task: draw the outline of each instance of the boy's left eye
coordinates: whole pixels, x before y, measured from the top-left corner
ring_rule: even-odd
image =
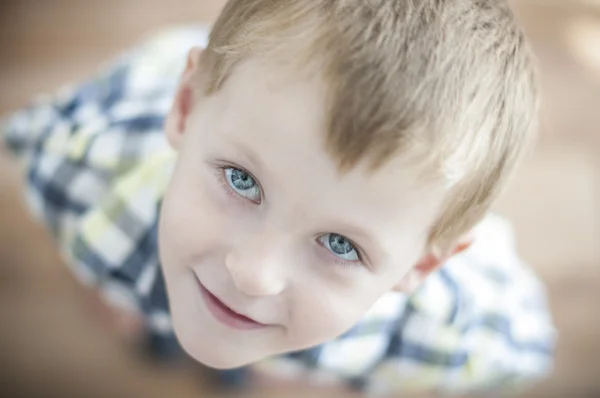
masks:
[[[359,255],[357,250],[350,240],[342,235],[332,233],[328,233],[320,236],[318,240],[321,244],[336,256],[345,261],[351,262],[360,260]]]

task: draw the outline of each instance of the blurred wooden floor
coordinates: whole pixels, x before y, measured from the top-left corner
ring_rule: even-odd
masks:
[[[515,223],[522,253],[547,283],[553,310],[561,335],[555,375],[526,396],[531,397],[600,397],[600,253],[600,0],[582,0],[586,8],[568,0],[513,0],[515,8],[533,42],[541,64],[545,94],[545,122],[540,142],[498,205]],[[130,396],[161,397],[168,394],[185,397],[214,395],[188,370],[160,369],[137,360],[103,326],[87,313],[87,305],[68,299],[76,285],[57,276],[62,265],[42,229],[28,218],[19,202],[14,167],[0,153],[0,324],[2,328],[0,334],[0,396]],[[0,5],[0,115],[23,105],[33,94],[52,90],[65,82],[83,79],[100,64],[151,32],[168,25],[213,20],[222,5],[223,0],[105,0],[4,0]],[[305,396],[306,392],[248,392],[260,397]]]

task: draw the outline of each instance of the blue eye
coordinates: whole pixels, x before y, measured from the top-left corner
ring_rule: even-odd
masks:
[[[318,239],[321,244],[336,256],[345,261],[358,261],[360,260],[358,252],[350,240],[345,237],[341,235],[332,233],[321,235]]]
[[[229,186],[239,195],[255,203],[261,203],[261,198],[260,187],[253,177],[245,171],[232,167],[228,167],[224,169],[225,178]]]

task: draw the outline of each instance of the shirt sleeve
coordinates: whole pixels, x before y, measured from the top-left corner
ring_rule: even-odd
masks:
[[[313,349],[285,356],[262,365],[262,371],[289,377],[300,375],[319,382],[341,382],[368,393],[421,393],[425,392],[468,393],[491,391],[509,393],[520,391],[547,375],[551,369],[555,337],[555,331],[549,313],[543,286],[517,256],[508,223],[497,217],[491,215],[478,229],[477,242],[465,253],[448,262],[440,271],[431,276],[415,294],[406,298],[391,293],[385,296],[358,326],[344,336]]]
[[[25,184],[25,197],[33,213],[46,226],[62,248],[68,245],[78,218],[99,197],[104,194],[110,177],[110,166],[104,167],[91,161],[90,147],[99,132],[107,130],[108,120],[102,110],[118,101],[121,96],[120,85],[126,68],[123,64],[112,66],[85,83],[71,87],[66,87],[50,95],[39,97],[27,107],[9,116],[3,121],[1,129],[3,139],[7,148],[17,159],[21,166]]]

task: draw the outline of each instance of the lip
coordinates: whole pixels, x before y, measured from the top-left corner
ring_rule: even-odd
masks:
[[[204,286],[197,277],[196,278],[201,294],[206,306],[211,314],[219,321],[225,325],[234,329],[243,330],[254,330],[267,327],[268,325],[263,324],[236,312],[227,306],[219,299],[207,289]]]

